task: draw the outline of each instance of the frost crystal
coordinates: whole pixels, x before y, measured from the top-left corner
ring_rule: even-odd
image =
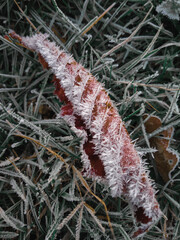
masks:
[[[180,1],[178,0],[165,0],[167,1],[163,1],[160,5],[157,6],[156,11],[159,13],[161,13],[166,16],[170,19],[174,20],[178,20],[179,21],[180,5]]]

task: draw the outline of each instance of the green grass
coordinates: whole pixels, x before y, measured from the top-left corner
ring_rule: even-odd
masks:
[[[13,43],[6,41],[3,37],[11,28],[21,35],[30,35],[35,31],[20,11],[13,0],[0,0],[1,35],[0,42],[0,207],[0,239],[7,239],[97,239],[112,239],[111,231],[109,227],[104,206],[94,197],[89,193],[71,167],[68,168],[51,153],[29,140],[16,136],[18,131],[27,136],[35,139],[61,156],[69,166],[73,165],[81,172],[82,165],[80,160],[79,145],[80,140],[63,120],[56,117],[59,112],[61,104],[53,93],[52,75],[50,70],[43,70],[35,54]],[[89,69],[105,86],[116,105],[120,114],[125,122],[128,131],[136,142],[139,151],[145,152],[144,156],[158,192],[157,198],[163,212],[168,217],[167,221],[163,218],[144,235],[141,239],[180,239],[180,171],[178,166],[172,174],[172,180],[165,184],[156,170],[148,143],[148,136],[143,129],[143,113],[154,113],[163,120],[163,125],[160,131],[174,125],[175,131],[171,143],[171,147],[180,153],[180,122],[179,103],[180,69],[179,65],[180,55],[180,29],[179,22],[157,13],[155,9],[162,1],[148,1],[133,0],[117,1],[116,5],[90,30],[85,35],[81,34],[91,23],[95,19],[103,13],[114,1],[101,0],[57,1],[59,8],[55,5],[55,1],[42,0],[30,1],[22,0],[19,4],[25,15],[29,18],[39,31],[48,33],[53,41],[73,55],[75,59]],[[129,239],[134,229],[134,220],[128,204],[123,198],[112,198],[106,186],[94,182],[90,179],[86,179],[93,192],[106,203],[116,239]],[[116,51],[112,51],[113,47],[122,43]],[[152,5],[153,9],[143,22]],[[81,205],[82,199],[89,205]],[[94,209],[95,213],[88,206]]]

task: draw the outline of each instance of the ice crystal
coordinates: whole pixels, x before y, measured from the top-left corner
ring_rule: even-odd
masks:
[[[174,20],[178,20],[179,21],[180,5],[180,1],[178,0],[165,0],[167,1],[163,1],[160,5],[157,6],[156,11],[160,13],[161,13],[166,16],[170,19]]]

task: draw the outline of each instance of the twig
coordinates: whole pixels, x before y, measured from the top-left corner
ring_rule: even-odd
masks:
[[[82,36],[86,34],[94,25],[98,23],[98,20],[99,22],[101,18],[116,4],[114,3],[104,11],[91,25],[86,29],[85,30],[82,34]]]
[[[34,29],[36,32],[37,30],[37,28],[35,26],[26,15],[22,9],[20,7],[16,0],[14,0],[15,4],[16,4],[20,11],[29,23]]]

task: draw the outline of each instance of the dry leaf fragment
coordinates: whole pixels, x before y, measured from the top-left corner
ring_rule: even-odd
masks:
[[[170,141],[173,137],[174,129],[173,127],[168,128],[168,129],[161,132],[155,136],[149,139],[150,143],[150,146],[158,150],[154,153],[154,157],[156,164],[157,169],[159,173],[165,182],[169,181],[171,178],[171,173],[175,168],[179,162],[179,160],[178,153],[174,150],[169,147],[170,143]],[[151,133],[153,132],[162,126],[162,123],[160,118],[156,116],[150,116],[146,122],[144,123],[146,130],[147,133]],[[144,114],[144,119],[148,118],[148,114]]]

